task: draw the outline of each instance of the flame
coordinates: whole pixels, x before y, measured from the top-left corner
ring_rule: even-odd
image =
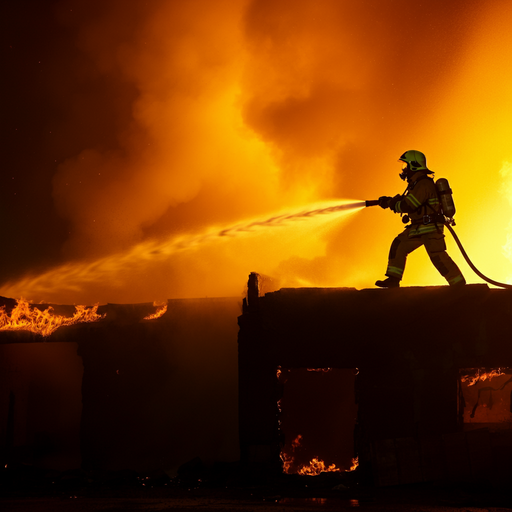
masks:
[[[301,445],[302,439],[302,435],[299,434],[291,443],[291,450],[292,454],[288,454],[282,451],[281,450],[280,457],[283,462],[283,469],[284,473],[288,474],[292,473],[291,468],[294,462],[294,458],[293,454],[297,448]],[[280,400],[277,405],[280,407]]]
[[[75,314],[71,317],[65,317],[54,313],[51,306],[43,311],[37,308],[31,308],[30,303],[23,298],[20,298],[10,315],[6,313],[5,306],[0,308],[0,331],[10,331],[23,330],[32,332],[46,337],[50,335],[60,327],[85,322],[94,322],[106,316],[106,314],[101,315],[97,313],[98,303],[89,309],[83,305],[79,305],[75,306]]]
[[[302,475],[315,476],[323,472],[339,472],[342,470],[338,469],[334,463],[328,466],[325,465],[324,461],[323,461],[316,457],[315,457],[310,461],[309,465],[305,465],[298,470],[298,474]]]
[[[280,457],[283,462],[283,471],[287,474],[294,472],[301,475],[314,476],[324,472],[340,472],[341,470],[334,464],[327,466],[325,464],[322,460],[317,457],[315,457],[307,464],[302,465],[297,471],[292,471],[292,467],[294,464],[294,452],[301,446],[303,437],[299,434],[291,443],[291,455],[281,451]],[[352,460],[352,466],[349,471],[353,471],[357,466],[357,458]]]
[[[283,452],[281,452],[280,457],[283,462],[283,471],[285,474],[289,474],[291,472],[290,469],[293,463],[293,457]]]
[[[468,382],[467,386],[471,386],[475,385],[478,381],[492,380],[492,378],[504,375],[505,372],[500,368],[499,368],[488,371],[484,369],[477,369],[474,373],[463,375],[461,377],[461,382]]]
[[[292,440],[292,451],[294,451],[301,445],[302,441],[302,435],[299,434],[293,442]]]
[[[145,320],[151,320],[159,318],[165,314],[167,310],[167,304],[160,306],[155,313],[148,315],[143,319]],[[157,304],[152,304],[157,308]]]
[[[359,464],[358,457],[356,457],[352,459],[352,467],[351,465],[350,469],[346,470],[347,472],[351,472],[356,470],[358,468]]]

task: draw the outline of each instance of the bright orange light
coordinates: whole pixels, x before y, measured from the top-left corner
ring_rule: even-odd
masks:
[[[512,261],[502,248],[512,239],[511,198],[512,69],[505,64],[512,49],[511,6],[508,2],[486,2],[482,8],[447,2],[375,2],[370,16],[365,2],[289,0],[262,2],[239,0],[172,2],[158,0],[133,10],[122,2],[98,10],[96,22],[79,25],[79,44],[95,72],[115,91],[119,87],[118,111],[132,118],[119,120],[120,131],[108,140],[84,147],[56,167],[52,194],[59,213],[73,226],[64,248],[65,263],[38,276],[26,276],[3,287],[3,296],[28,296],[62,303],[137,302],[168,298],[237,295],[251,270],[273,277],[276,287],[321,286],[372,287],[385,271],[390,243],[403,227],[398,216],[378,208],[365,210],[347,221],[342,216],[267,229],[249,224],[340,196],[371,199],[404,191],[394,162],[408,148],[423,151],[437,178],[447,177],[455,194],[457,233],[479,270],[504,283],[512,276]],[[447,284],[421,248],[409,257],[402,285],[434,285]],[[63,128],[79,135],[84,119],[83,108],[56,85],[55,96],[71,115]],[[448,251],[470,282],[479,282],[447,235]],[[119,14],[126,12],[136,20],[132,31],[119,30]],[[410,19],[422,19],[421,35],[413,26],[403,27],[402,16],[406,10]],[[403,72],[403,62],[415,62],[420,71]],[[72,68],[72,76],[85,76],[81,68]],[[251,228],[251,237],[233,236]]]
[[[291,453],[281,452],[280,456],[283,463],[283,471],[287,474],[294,473],[302,475],[313,476],[317,475],[323,472],[338,472],[342,471],[333,464],[326,466],[324,461],[315,456],[308,464],[304,464],[293,471],[292,468],[295,462],[294,455],[295,451],[302,445],[302,435],[299,434],[291,443]],[[352,459],[352,466],[349,471],[353,471],[357,466],[357,459]],[[317,371],[317,369],[313,369],[312,371]]]
[[[294,462],[294,453],[297,448],[300,447],[302,440],[302,435],[299,434],[291,443],[291,454],[288,454],[283,451],[280,452],[280,457],[283,462],[283,469],[284,473],[289,474],[293,471],[291,469]],[[278,401],[278,406],[280,409],[280,404]]]
[[[352,465],[349,470],[345,470],[348,472],[351,472],[356,470],[358,468],[359,464],[358,457],[356,457],[352,459]]]
[[[167,304],[166,303],[165,305],[158,307],[157,311],[144,317],[144,320],[151,320],[159,318],[165,314],[167,310]],[[158,305],[154,304],[155,308]]]
[[[71,302],[81,296],[93,293],[107,283],[117,283],[124,289],[125,283],[123,279],[128,271],[132,277],[138,275],[140,280],[139,286],[123,297],[130,302],[140,302],[140,294],[152,293],[155,289],[161,292],[170,293],[160,275],[153,275],[149,281],[143,279],[149,269],[168,267],[169,260],[187,264],[205,254],[211,257],[211,261],[222,260],[225,253],[237,249],[239,256],[237,263],[231,267],[231,275],[225,274],[225,280],[229,283],[236,280],[243,282],[247,278],[245,254],[251,253],[251,260],[261,251],[268,252],[268,246],[290,256],[302,246],[301,253],[315,256],[322,252],[323,248],[310,242],[321,235],[326,226],[333,222],[339,223],[364,207],[360,201],[333,200],[318,202],[285,211],[279,211],[258,219],[251,219],[229,226],[215,226],[206,228],[203,232],[194,234],[183,234],[159,240],[149,240],[136,245],[126,252],[100,258],[92,262],[71,262],[34,277],[27,277],[16,282],[6,284],[2,291],[4,295],[29,294],[33,296],[53,294],[67,298]],[[223,281],[216,279],[215,289],[222,290]],[[214,278],[217,274],[210,273],[208,279]],[[259,266],[258,261],[254,261],[255,267]],[[265,268],[264,260],[259,263]]]
[[[424,119],[426,131],[424,142],[435,160],[430,164],[438,177],[447,177],[453,190],[457,213],[455,217],[457,224],[455,229],[472,261],[481,272],[494,280],[507,283],[512,277],[512,262],[507,247],[512,235],[512,167],[512,150],[510,144],[512,129],[512,91],[509,85],[512,78],[512,70],[502,65],[504,56],[512,47],[512,34],[507,20],[512,16],[512,5],[508,3],[490,3],[480,10],[469,30],[466,45],[447,78],[444,86],[439,88],[435,104],[436,108]],[[448,249],[470,283],[484,282],[472,272],[461,257],[449,234],[447,234]],[[419,267],[415,277],[421,285],[427,280],[437,279],[434,273],[421,279]],[[445,128],[450,132],[449,138],[440,134],[446,135]]]
[[[477,369],[474,373],[466,375],[461,375],[461,382],[468,382],[467,386],[472,386],[479,382],[487,380],[491,381],[494,377],[498,377],[506,373],[499,368],[488,371]]]
[[[85,322],[94,322],[106,316],[97,314],[98,305],[88,308],[82,305],[75,306],[75,314],[71,317],[66,317],[54,314],[52,306],[42,311],[36,307],[31,307],[29,302],[25,299],[21,298],[9,316],[3,307],[0,308],[0,331],[8,331],[23,330],[32,332],[46,337],[53,333],[60,327]]]
[[[290,469],[293,463],[293,457],[283,452],[281,452],[280,457],[283,462],[283,471],[286,475],[290,473]]]
[[[315,476],[323,472],[339,472],[342,470],[338,469],[334,463],[328,466],[325,465],[324,461],[320,460],[316,457],[311,460],[309,464],[302,467],[298,470],[298,474],[302,475]]]

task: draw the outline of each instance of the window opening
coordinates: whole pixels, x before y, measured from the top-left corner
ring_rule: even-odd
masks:
[[[465,429],[485,426],[492,427],[512,428],[512,368],[499,367],[497,368],[468,368],[460,370],[458,383],[459,389],[459,418]]]

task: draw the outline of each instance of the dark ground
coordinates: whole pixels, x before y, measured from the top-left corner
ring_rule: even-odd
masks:
[[[465,512],[490,511],[512,511],[512,494],[507,487],[493,488],[491,482],[467,484],[429,483],[414,486],[374,487],[359,483],[357,473],[324,473],[316,477],[292,475],[270,476],[263,474],[242,475],[237,464],[220,465],[214,468],[206,468],[198,461],[175,478],[170,478],[163,472],[142,475],[132,471],[101,472],[67,471],[62,473],[40,470],[26,466],[13,469],[2,468],[2,478],[0,482],[0,511],[78,511],[150,511],[171,510],[176,511],[196,509],[223,511],[258,511],[262,510],[319,511],[326,512],[358,508],[378,512],[405,511],[430,512],[458,511]]]

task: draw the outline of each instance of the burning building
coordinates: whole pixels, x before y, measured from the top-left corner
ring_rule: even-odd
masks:
[[[163,309],[152,304],[108,304],[96,308],[97,321],[64,326],[46,336],[23,330],[0,330],[0,451],[4,464],[27,464],[38,467],[62,470],[80,467],[91,470],[111,470],[132,469],[140,472],[157,468],[175,472],[180,465],[198,456],[205,462],[238,460],[237,397],[236,319],[240,312],[240,300],[235,298],[168,300],[166,312],[156,319],[150,317]],[[54,306],[54,316],[72,317],[75,308],[71,306]],[[14,301],[3,299],[5,316],[11,317],[16,305]],[[41,317],[41,310],[48,310],[48,304],[29,307],[35,317]]]
[[[358,476],[381,486],[438,480],[509,479],[507,461],[512,454],[512,328],[507,320],[512,304],[512,292],[474,284],[456,290],[446,287],[388,289],[318,288],[283,289],[261,295],[258,275],[252,273],[241,316],[238,298],[168,300],[167,309],[150,304],[109,304],[93,309],[97,320],[66,325],[46,336],[27,331],[0,331],[1,398],[0,421],[2,456],[6,463],[21,462],[57,469],[76,467],[93,470],[135,469],[139,471],[160,468],[172,471],[197,456],[208,462],[240,460],[247,468],[279,474],[283,472],[311,475],[324,471],[345,472],[358,468]],[[69,318],[74,315],[72,306],[54,306],[54,313]],[[5,313],[12,315],[16,302],[3,299]],[[41,305],[27,308],[41,313],[50,308]]]
[[[5,459],[54,467],[121,468],[174,467],[198,455],[207,460],[242,458],[245,464],[299,472],[314,459],[341,471],[349,470],[358,456],[361,471],[380,484],[458,477],[476,478],[489,463],[504,476],[503,462],[510,453],[510,405],[509,292],[473,284],[458,292],[439,287],[358,291],[380,274],[394,219],[372,210],[360,215],[325,216],[345,198],[377,197],[397,190],[395,160],[408,148],[421,147],[440,176],[447,176],[456,193],[461,236],[469,253],[502,281],[509,281],[512,241],[511,87],[506,62],[512,46],[512,3],[487,1],[372,2],[285,0],[105,2],[11,2],[6,11],[6,147],[2,188],[4,209],[1,295],[70,304],[116,301],[81,313],[71,306],[53,307],[65,319],[86,314],[101,316],[94,321],[62,326],[46,336],[22,331],[0,331],[0,448]],[[237,296],[249,266],[276,277],[274,291],[261,297],[253,285],[237,328],[238,299],[197,299],[193,297]],[[405,286],[439,284],[437,271],[417,258],[408,264]],[[24,309],[35,313],[53,330],[55,318],[44,305]],[[158,318],[150,301],[169,299],[167,311]],[[10,315],[16,305],[5,299],[5,311]]]
[[[512,454],[512,350],[510,344],[512,329],[509,320],[512,297],[510,290],[489,289],[486,285],[470,285],[458,290],[447,287],[407,288],[391,290],[336,288],[284,289],[258,297],[257,279],[253,276],[253,287],[239,319],[240,427],[241,457],[249,465],[289,469],[303,444],[302,456],[306,460],[321,454],[327,467],[335,462],[343,470],[349,470],[351,457],[358,458],[360,474],[379,485],[390,485],[436,480],[507,479],[509,475],[507,462]],[[302,424],[293,425],[289,419],[293,416]],[[283,373],[294,377],[294,381],[283,379]],[[327,416],[317,414],[323,409],[330,411]],[[308,396],[313,385],[315,397]]]

